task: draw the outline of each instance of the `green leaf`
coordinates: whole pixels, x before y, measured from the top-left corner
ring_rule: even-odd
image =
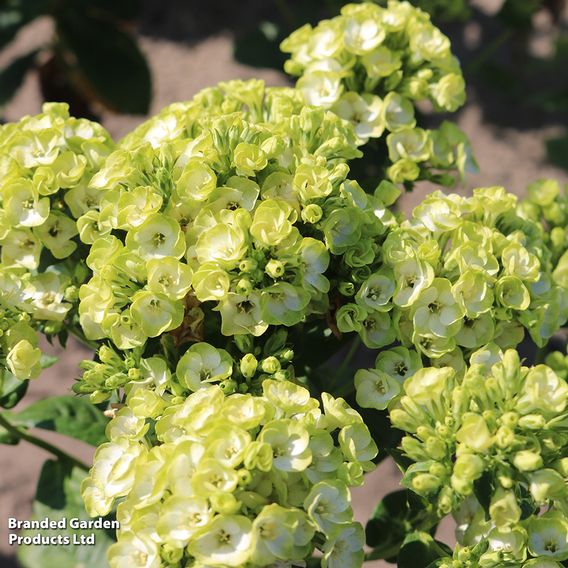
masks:
[[[80,495],[80,485],[84,477],[85,473],[69,465],[56,461],[49,460],[44,463],[38,483],[33,509],[33,518],[42,520],[46,517],[53,521],[66,520],[67,528],[51,530],[31,530],[23,531],[22,536],[33,536],[39,533],[44,536],[69,538],[72,544],[63,546],[19,545],[18,558],[23,568],[55,568],[102,567],[107,565],[106,552],[113,540],[112,531],[92,529],[82,530],[72,529],[68,526],[71,518],[88,520]],[[73,544],[73,540],[80,540],[82,536],[94,538],[94,545]]]
[[[100,410],[84,399],[71,396],[59,396],[44,399],[35,403],[18,413],[10,414],[7,417],[14,426],[43,429],[57,432],[64,435],[69,436],[95,446],[107,441],[104,433],[108,421]]]
[[[29,384],[29,380],[19,380],[5,368],[0,368],[0,407],[7,409],[13,408],[23,397],[27,391]]]
[[[568,134],[564,134],[560,136],[546,141],[546,146],[548,161],[556,166],[568,171]],[[568,93],[566,99],[568,108]]]
[[[498,18],[502,20],[507,26],[514,28],[530,28],[532,24],[532,17],[541,8],[541,0],[525,0],[521,1],[517,0],[506,0],[498,13]]]
[[[24,26],[45,12],[48,5],[48,0],[3,0],[0,4],[0,48],[2,48],[10,42],[20,30]]]
[[[438,520],[432,507],[428,502],[410,490],[398,490],[385,496],[375,510],[365,529],[367,545],[373,548],[370,558],[375,559],[389,559],[397,554],[408,533],[420,529],[435,527]]]
[[[0,71],[0,107],[5,105],[14,95],[21,85],[28,71],[33,67],[37,54],[39,50],[35,50],[25,55],[17,58]]]
[[[148,112],[152,94],[152,82],[149,68],[145,58],[133,37],[119,28],[117,24],[84,14],[80,11],[64,10],[57,21],[57,30],[64,47],[74,55],[77,63],[75,71],[78,84],[89,91],[102,103],[115,111],[136,114],[144,114]]]
[[[41,355],[40,362],[41,368],[44,369],[48,368],[52,366],[57,362],[59,358],[56,356],[52,356],[44,353]]]
[[[400,550],[397,561],[398,568],[428,568],[439,559],[452,556],[452,551],[447,545],[435,540],[430,534],[423,532],[414,532],[407,536]]]
[[[234,56],[237,61],[253,67],[265,68],[282,69],[287,56],[280,51],[279,46],[281,42],[286,36],[278,27],[274,22],[262,22],[256,29],[236,39],[234,45]]]
[[[493,476],[490,472],[484,472],[480,478],[475,481],[474,486],[474,494],[480,504],[486,513],[489,514],[489,510],[491,499],[495,491]]]
[[[116,0],[79,0],[84,5],[86,9],[101,11],[106,13],[112,17],[124,20],[132,20],[136,18],[140,11],[141,7],[141,0],[121,0],[117,2]],[[77,4],[78,0],[70,0],[70,2]]]

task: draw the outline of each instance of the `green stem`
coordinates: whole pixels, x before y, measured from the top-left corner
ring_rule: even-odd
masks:
[[[535,354],[535,359],[532,365],[536,365],[544,363],[549,348],[546,344],[545,346],[538,348]]]
[[[341,376],[347,369],[351,363],[353,358],[355,355],[361,343],[360,335],[356,335],[338,371],[338,376]]]
[[[88,472],[90,468],[88,465],[46,441],[36,437],[30,434],[26,431],[17,427],[12,424],[0,413],[0,426],[13,435],[38,447],[47,451],[63,461],[69,462],[81,469]]]

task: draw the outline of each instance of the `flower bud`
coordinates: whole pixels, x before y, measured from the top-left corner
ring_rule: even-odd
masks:
[[[252,258],[247,258],[242,260],[241,260],[239,264],[239,270],[242,272],[248,273],[253,271],[257,268],[258,264],[256,260]]]
[[[352,282],[341,282],[338,287],[339,292],[344,296],[345,296],[349,297],[354,295],[356,291],[355,286]]]
[[[292,361],[294,356],[294,352],[292,349],[288,348],[283,350],[278,354],[278,356],[279,360],[284,363],[287,363]]]
[[[542,467],[543,461],[540,453],[528,450],[524,450],[516,453],[513,459],[514,466],[521,471],[533,471],[538,469]]]
[[[219,385],[225,395],[229,395],[234,393],[236,392],[238,388],[238,384],[235,380],[231,379],[227,379],[220,382]]]
[[[510,411],[512,412],[507,412],[502,415],[501,418],[501,423],[509,428],[514,428],[518,423],[519,419],[519,415],[515,412]]]
[[[248,296],[252,292],[253,288],[251,281],[247,278],[241,278],[236,285],[236,293],[243,296]]]
[[[412,486],[415,491],[420,494],[427,494],[435,492],[439,488],[442,481],[437,477],[429,473],[423,473],[418,475],[412,479]]]
[[[309,204],[302,210],[301,215],[302,220],[307,223],[314,224],[320,221],[321,217],[322,219],[323,212],[320,206],[312,203],[313,204]]]
[[[524,428],[532,430],[538,430],[543,429],[546,423],[546,419],[542,415],[538,414],[529,414],[520,417],[518,424],[520,428]]]
[[[505,426],[501,426],[497,431],[495,436],[496,444],[501,448],[505,449],[511,446],[515,439],[515,435],[513,431],[509,427]]]
[[[77,287],[78,286],[69,286],[65,289],[64,294],[64,300],[68,302],[75,302],[78,300],[79,296],[79,291]]]
[[[258,362],[255,356],[251,353],[247,353],[240,361],[240,370],[244,377],[248,379],[252,378],[255,374],[258,366]]]
[[[216,493],[209,496],[210,503],[213,510],[221,514],[233,514],[237,512],[240,508],[240,504],[232,493],[219,492],[221,493]]]
[[[273,374],[280,370],[281,366],[279,360],[274,356],[270,356],[261,361],[261,368],[264,372],[272,375]]]
[[[275,279],[280,278],[284,275],[285,271],[284,263],[280,261],[275,259],[270,259],[266,265],[265,271],[270,277]]]

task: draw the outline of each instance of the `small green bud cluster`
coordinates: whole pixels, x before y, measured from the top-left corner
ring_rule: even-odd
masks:
[[[367,347],[378,348],[400,341],[406,349],[394,352],[402,373],[396,372],[390,361],[387,373],[379,364],[375,369],[359,371],[356,376],[360,404],[381,409],[399,393],[401,381],[420,364],[414,350],[429,359],[433,366],[451,365],[461,374],[473,354],[481,350],[492,352],[514,347],[522,340],[526,328],[534,342],[541,346],[565,323],[568,316],[568,296],[564,281],[557,278],[552,255],[545,242],[544,229],[539,223],[522,218],[516,211],[516,197],[497,187],[478,189],[468,198],[436,192],[427,197],[412,213],[412,219],[391,227],[380,249],[380,261],[373,265],[373,271],[364,278],[354,271],[339,287],[349,301],[336,311],[337,327],[342,332],[357,332]]]
[[[499,530],[507,530],[526,516],[523,511],[537,512],[540,507],[553,505],[563,512],[568,505],[568,471],[566,461],[568,434],[565,427],[568,398],[568,384],[544,364],[529,368],[521,366],[517,351],[509,350],[501,357],[489,357],[480,362],[473,362],[461,381],[452,367],[421,369],[404,382],[402,397],[389,413],[393,426],[407,433],[401,444],[403,452],[414,462],[406,471],[403,483],[417,493],[435,501],[440,514],[449,514],[467,497],[480,491],[486,492],[487,510],[490,519]]]
[[[546,365],[553,369],[556,374],[563,379],[568,381],[568,353],[563,353],[559,351],[555,351],[548,354],[545,360]]]
[[[148,339],[176,330],[177,336],[198,339],[205,308],[220,312],[222,334],[229,336],[244,334],[261,335],[271,326],[293,326],[312,314],[323,314],[328,310],[330,282],[325,274],[330,264],[330,255],[345,256],[347,263],[361,267],[373,262],[377,253],[376,243],[395,218],[386,208],[396,197],[385,204],[380,195],[368,196],[356,182],[347,179],[347,159],[357,154],[351,127],[332,113],[304,106],[293,116],[271,122],[255,122],[299,103],[289,90],[265,90],[261,82],[230,83],[199,95],[179,116],[176,105],[115,151],[90,183],[101,192],[99,207],[77,220],[82,240],[92,246],[87,261],[94,277],[80,289],[80,321],[88,339],[111,339],[120,350],[143,346]],[[218,118],[204,102],[226,94],[222,108],[247,108]],[[201,114],[189,131],[185,124],[199,110]]]
[[[289,381],[263,380],[261,396],[238,394],[227,395],[219,385],[198,384],[199,390],[186,398],[164,392],[169,380],[164,361],[154,357],[145,364],[150,370],[141,382],[129,384],[126,402],[106,428],[109,441],[98,448],[90,474],[82,486],[82,494],[90,515],[106,515],[119,499],[117,517],[121,524],[118,540],[109,550],[110,567],[135,566],[150,568],[186,566],[263,566],[302,561],[311,556],[316,547],[323,552],[322,566],[332,568],[362,566],[364,534],[362,527],[354,522],[348,486],[361,485],[364,473],[371,470],[378,450],[361,418],[343,399],[322,394],[323,407],[305,389]],[[226,380],[231,374],[231,366],[222,351],[209,352],[210,345],[196,344],[190,359],[180,363],[177,374],[192,382],[207,362],[210,381]]]
[[[451,53],[449,39],[432,24],[428,14],[406,2],[390,0],[386,9],[369,2],[344,5],[340,16],[320,22],[315,28],[308,24],[300,28],[281,43],[281,50],[292,55],[285,65],[286,72],[300,77],[296,87],[303,95],[308,104],[329,109],[352,123],[359,139],[364,143],[370,138],[380,138],[386,130],[390,158],[393,164],[388,170],[389,178],[396,183],[430,177],[429,169],[449,170],[457,169],[463,177],[464,170],[475,167],[467,138],[455,125],[445,122],[439,130],[427,131],[416,127],[415,106],[420,101],[429,100],[437,111],[456,111],[465,101],[465,85],[458,61]]]
[[[97,351],[97,360],[84,360],[79,364],[83,372],[80,378],[73,386],[73,390],[78,394],[88,394],[92,403],[98,404],[112,397],[113,393],[118,392],[132,382],[145,381],[149,371],[148,362],[164,361],[158,358],[146,359],[141,359],[141,349],[136,349],[126,352],[115,351],[111,346],[103,345]],[[163,366],[165,375],[165,361]]]

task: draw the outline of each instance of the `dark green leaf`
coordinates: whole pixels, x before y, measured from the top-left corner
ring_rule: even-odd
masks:
[[[24,26],[45,12],[48,4],[48,0],[2,0],[0,3],[0,49],[8,44],[20,30]]]
[[[122,30],[114,23],[72,11],[65,11],[57,21],[59,35],[65,48],[75,56],[77,63],[75,70],[79,85],[88,89],[101,102],[113,110],[126,113],[143,114],[148,112],[152,94],[152,85],[150,71],[145,58],[133,37]]]
[[[18,379],[6,369],[0,367],[0,407],[8,409],[12,408],[20,401],[27,391],[29,383],[27,380],[22,381]]]
[[[480,478],[475,481],[474,486],[474,494],[477,499],[487,514],[489,513],[490,502],[495,490],[493,480],[493,475],[489,472],[484,472]]]
[[[57,432],[64,435],[72,437],[95,446],[103,443],[106,439],[104,432],[108,422],[100,410],[84,399],[71,396],[59,396],[41,400],[31,405],[22,411],[8,416],[11,423],[16,426],[21,426],[29,428],[39,428]]]
[[[234,47],[234,56],[237,61],[255,67],[265,68],[282,69],[287,56],[280,51],[279,46],[285,35],[281,33],[277,25],[272,22],[262,22],[256,29],[235,40]]]
[[[548,159],[551,163],[568,171],[568,133],[561,136],[547,141],[546,144]],[[568,95],[567,100],[568,102]]]
[[[366,526],[366,544],[374,549],[371,554],[373,559],[389,558],[397,554],[406,536],[410,532],[436,526],[437,518],[431,505],[419,496],[408,490],[399,490],[386,495],[380,502]]]
[[[505,0],[497,16],[508,26],[514,28],[530,28],[531,26],[533,16],[540,7],[542,0]]]
[[[118,1],[114,0],[80,0],[90,12],[102,12],[119,19],[124,20],[133,20],[138,16],[141,6],[141,0],[122,0]],[[70,0],[70,2],[77,4],[77,0]]]
[[[400,550],[397,561],[398,568],[427,568],[439,559],[452,556],[452,552],[447,545],[433,539],[430,534],[423,532],[414,532],[407,536]]]
[[[17,58],[0,71],[0,107],[6,104],[14,95],[21,85],[28,71],[33,67],[38,50],[35,50],[25,55]]]
[[[85,530],[72,529],[68,527],[64,529],[38,531],[44,536],[55,536],[60,535],[71,540],[94,535],[95,545],[38,546],[38,545],[20,546],[18,550],[18,558],[23,568],[75,568],[81,566],[102,567],[107,565],[106,552],[113,540],[112,533],[102,530],[91,529]],[[65,518],[68,525],[71,518],[88,520],[80,495],[80,485],[86,473],[68,465],[48,459],[42,469],[33,506],[33,517],[37,519],[48,518],[54,522]],[[22,532],[23,536],[33,536],[39,532],[35,530]]]

